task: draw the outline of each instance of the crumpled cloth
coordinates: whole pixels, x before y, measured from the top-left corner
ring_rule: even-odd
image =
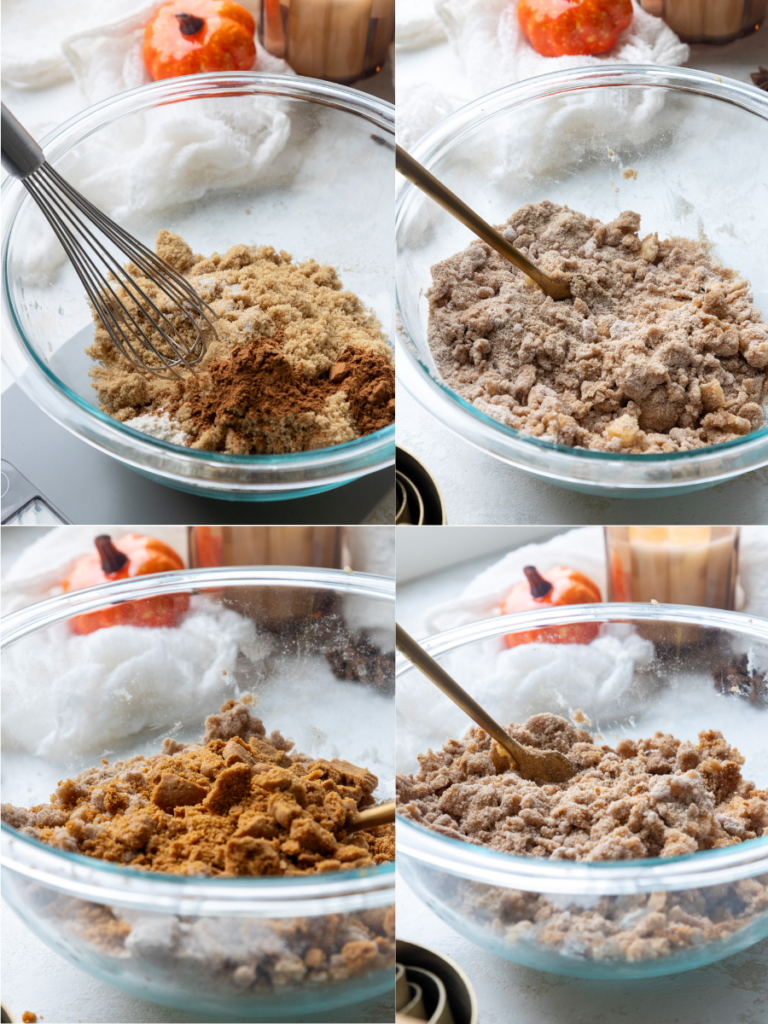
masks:
[[[446,37],[445,29],[437,15],[435,0],[402,0],[397,4],[396,14],[395,44],[398,49],[417,49],[444,41]]]
[[[2,48],[2,80],[15,87],[38,89],[56,85],[75,77],[66,49],[68,43],[103,31],[108,38],[112,27],[142,15],[145,23],[161,4],[161,0],[152,3],[128,4],[124,0],[2,0],[3,41]],[[251,13],[258,24],[261,0],[239,0]]]
[[[579,67],[612,64],[632,64],[681,65],[688,59],[689,49],[662,20],[647,13],[635,3],[633,21],[609,53],[593,56],[543,57],[537,53],[523,35],[518,24],[515,4],[505,0],[434,0],[433,24],[439,24],[463,66],[470,85],[461,97],[455,96],[453,83],[419,83],[398,92],[398,134],[413,143],[445,116],[446,106],[453,110],[470,100],[516,82],[548,73]],[[408,33],[404,28],[397,40],[400,47],[413,49],[425,44],[417,40],[430,38],[425,23],[416,32]],[[644,116],[650,117],[657,111],[654,103],[647,107]],[[430,101],[434,112],[429,116]]]
[[[131,217],[198,200],[210,193],[251,185],[284,148],[290,134],[290,119],[276,97],[243,98],[240,102],[217,103],[216,99],[168,105],[159,111],[137,115],[106,128],[57,165],[68,181],[116,222],[121,223]],[[62,59],[90,105],[150,82],[142,57],[144,27],[159,5],[147,2],[116,20],[104,20],[104,14],[115,9],[105,2],[101,22],[64,38],[58,46],[61,53],[56,63],[47,49],[48,82]],[[27,243],[20,257],[23,271],[31,282],[42,284],[53,278],[66,260],[64,252],[41,213],[30,217]],[[269,54],[257,41],[256,69],[265,73],[294,74],[286,62]],[[87,2],[70,13],[68,24],[86,24]],[[14,82],[22,82],[24,62],[17,59]],[[6,29],[5,38],[18,32]]]
[[[160,727],[196,723],[224,700],[239,693],[236,672],[239,651],[255,663],[264,660],[274,647],[271,639],[258,633],[252,621],[203,594],[192,597],[190,612],[175,628],[114,626],[76,637],[63,622],[39,633],[33,643],[23,638],[3,655],[3,707],[2,739],[10,748],[58,758],[68,758],[81,751],[106,749],[149,726]],[[28,546],[1,579],[3,615],[62,593],[61,584],[79,557],[93,550],[93,537],[106,532],[115,540],[139,528],[94,525],[56,527]],[[152,526],[146,532],[174,548],[186,565],[187,527]]]
[[[107,533],[115,541],[130,533],[144,533],[143,528],[119,527],[112,525],[94,526],[61,526],[49,531],[25,549],[7,572],[3,572],[0,582],[3,615],[62,593],[61,584],[80,557],[94,551],[94,537]],[[187,526],[153,526],[145,533],[169,545],[187,565]]]

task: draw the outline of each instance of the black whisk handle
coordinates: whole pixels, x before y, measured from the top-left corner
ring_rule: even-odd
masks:
[[[18,178],[26,178],[39,168],[46,161],[41,148],[11,113],[2,103],[2,166],[12,176]]]

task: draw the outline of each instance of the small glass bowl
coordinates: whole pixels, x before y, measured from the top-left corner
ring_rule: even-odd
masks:
[[[664,975],[697,968],[734,954],[768,936],[768,835],[730,847],[677,857],[615,862],[579,862],[515,856],[441,835],[398,815],[398,869],[417,895],[450,926],[493,954],[540,970],[577,977],[615,979]],[[719,728],[745,758],[744,775],[759,787],[768,785],[768,753],[765,744],[768,710],[739,697],[725,697],[716,690],[713,673],[745,655],[754,669],[768,675],[768,621],[732,612],[671,605],[596,604],[521,613],[473,623],[440,633],[421,643],[499,722],[522,721],[531,714],[549,712],[567,717],[582,709],[595,731],[612,747],[620,737],[648,737],[658,729],[694,743],[699,730]],[[398,771],[417,771],[416,753],[438,748],[451,736],[463,735],[467,718],[435,693],[427,716],[422,713],[430,686],[402,656],[397,657]],[[600,635],[589,644],[521,644],[507,651],[502,636],[537,627],[591,625]],[[600,667],[585,684],[580,682],[592,644],[601,644]],[[554,671],[543,663],[557,656]]]
[[[210,1020],[292,1020],[394,991],[394,862],[361,870],[291,878],[273,877],[216,879],[141,872],[54,848],[2,824],[2,894],[34,933],[66,960],[112,986],[147,1000],[211,1015]],[[339,571],[257,567],[182,571],[135,578],[53,598],[5,617],[2,644],[4,717],[35,713],[36,698],[13,686],[9,676],[20,663],[57,644],[63,654],[49,675],[51,702],[74,665],[66,657],[83,638],[69,635],[72,617],[122,602],[189,593],[192,604],[187,619],[199,633],[203,616],[217,614],[241,617],[230,646],[211,654],[207,669],[222,677],[221,664],[229,664],[232,693],[252,692],[268,729],[277,728],[301,750],[324,757],[365,756],[380,778],[377,796],[391,799],[394,781],[393,696],[370,684],[334,678],[327,660],[328,645],[355,645],[369,620],[380,643],[394,642],[394,579]],[[59,780],[98,762],[99,753],[112,759],[157,752],[169,730],[180,741],[200,737],[204,713],[191,712],[188,686],[143,697],[147,726],[111,742],[109,751],[75,751],[55,757],[38,755],[6,732],[2,752],[4,800],[23,807],[46,801]],[[302,957],[314,946],[330,951],[346,934],[359,939],[360,922],[382,939],[372,969],[356,972],[331,963],[326,976],[302,970]],[[69,703],[88,724],[111,710],[118,720],[127,701],[140,699],[140,684],[132,684],[132,694],[110,689],[109,707],[99,706],[100,694]],[[138,630],[147,657],[170,656],[173,628]],[[266,608],[284,612],[264,628],[261,612]],[[91,634],[117,645],[116,628]],[[215,687],[204,699],[209,712],[218,710]],[[60,728],[66,733],[67,708],[61,708]],[[99,671],[75,662],[75,672]]]
[[[694,70],[640,65],[582,68],[543,75],[483,96],[441,121],[413,148],[413,155],[491,224],[503,223],[522,204],[547,199],[609,222],[627,208],[642,214],[642,232],[697,237],[705,231],[721,262],[751,281],[755,304],[768,320],[768,205],[758,199],[758,183],[765,180],[768,149],[768,95],[752,86]],[[540,478],[572,490],[625,498],[673,495],[705,488],[768,464],[768,426],[735,441],[699,450],[667,454],[629,455],[575,449],[523,434],[480,412],[447,386],[438,374],[427,339],[430,266],[465,248],[471,237],[466,228],[407,182],[399,193],[396,216],[398,333],[398,382],[440,422],[480,450]],[[736,152],[739,165],[752,168],[749,186],[733,168]]]
[[[283,145],[244,187],[216,186],[217,174],[225,181],[229,170],[200,155],[201,172],[208,176],[208,192],[194,201],[178,202],[169,183],[166,206],[120,217],[120,225],[153,248],[157,231],[163,227],[181,234],[197,253],[223,252],[237,244],[269,244],[301,261],[313,258],[336,267],[345,289],[355,292],[378,316],[388,337],[394,336],[394,302],[391,183],[394,164],[394,107],[385,101],[339,85],[291,76],[253,73],[224,73],[168,79],[123,93],[77,115],[41,141],[46,157],[65,177],[97,156],[103,143],[133,145],[149,130],[156,139],[179,116],[177,104],[186,104],[190,113],[219,114],[229,124],[246,124],[250,112],[262,109],[286,116],[287,134]],[[98,408],[88,375],[91,363],[82,350],[92,341],[93,327],[84,289],[69,263],[39,280],[27,257],[28,239],[38,235],[36,207],[19,181],[8,178],[2,187],[3,231],[2,359],[25,393],[56,421],[82,439],[157,482],[191,493],[233,500],[279,500],[322,492],[393,464],[395,451],[394,425],[348,443],[324,449],[279,455],[243,456],[190,449],[162,441],[115,420]],[[127,166],[121,188],[130,184],[131,166]]]

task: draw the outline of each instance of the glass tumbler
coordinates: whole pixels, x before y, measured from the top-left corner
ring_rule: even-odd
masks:
[[[684,42],[692,43],[725,44],[741,37],[752,34],[760,28],[768,8],[768,0],[640,0],[642,8],[649,13],[662,18]]]
[[[190,559],[192,568],[209,568],[221,566],[296,566],[331,569],[340,568],[341,532],[340,527],[322,527],[195,526],[190,528]],[[266,628],[278,633],[291,633],[308,621],[314,622],[338,610],[335,594],[308,593],[294,588],[286,588],[268,595],[252,588],[232,587],[227,597],[227,604],[240,613],[259,619]]]
[[[740,528],[731,526],[716,526],[620,527],[605,527],[608,588],[608,600],[689,605],[734,610]]]
[[[379,71],[385,62],[388,48],[394,36],[395,0],[262,0],[262,13],[260,25],[260,40],[271,54],[285,58],[299,75],[342,83],[350,83]]]

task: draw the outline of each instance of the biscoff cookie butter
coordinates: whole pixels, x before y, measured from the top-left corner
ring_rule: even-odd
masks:
[[[223,255],[197,256],[180,236],[162,229],[157,236],[156,251],[187,279],[215,313],[215,337],[208,331],[209,344],[201,364],[191,369],[179,368],[179,379],[163,379],[141,371],[119,353],[95,313],[95,341],[86,351],[96,364],[89,372],[102,410],[123,423],[173,443],[197,449],[240,454],[279,454],[335,446],[379,430],[395,420],[395,388],[392,352],[375,315],[351,292],[343,290],[335,269],[310,261],[296,265],[288,253],[269,247],[234,246]],[[127,268],[150,298],[163,308],[161,293],[133,264]],[[164,310],[185,337],[194,330],[181,313]],[[135,305],[123,290],[119,296],[130,309]],[[165,343],[158,336],[152,339],[162,352]]]
[[[768,368],[768,328],[751,299],[749,283],[716,262],[707,241],[640,235],[640,215],[626,210],[609,224],[548,201],[522,206],[499,229],[517,248],[556,280],[568,280],[573,298],[555,302],[487,244],[479,241],[432,267],[433,284],[427,293],[430,302],[429,341],[438,371],[451,388],[484,413],[524,433],[567,446],[611,452],[654,453],[696,449],[740,438],[763,426]]]
[[[222,707],[221,714],[208,716],[202,742],[186,745],[167,738],[161,754],[135,757],[110,765],[106,762],[60,782],[49,803],[26,809],[3,804],[2,819],[32,837],[55,847],[144,871],[220,877],[251,875],[306,875],[367,867],[395,859],[394,826],[386,825],[348,834],[344,826],[351,815],[375,802],[372,795],[379,780],[368,771],[342,760],[318,760],[290,753],[294,745],[275,731],[268,736],[261,720],[250,713],[246,705],[229,700]]]

